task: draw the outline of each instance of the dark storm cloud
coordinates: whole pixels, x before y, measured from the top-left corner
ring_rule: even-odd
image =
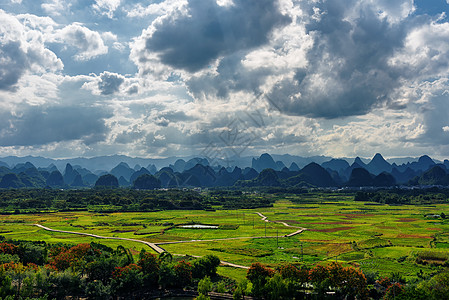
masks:
[[[243,67],[241,62],[245,54],[240,52],[235,53],[235,54],[225,57],[221,60],[217,69],[218,74],[216,76],[212,76],[209,74],[191,77],[187,82],[189,90],[196,98],[200,98],[204,95],[213,95],[220,98],[224,98],[228,97],[231,91],[253,91],[257,94],[260,86],[265,78],[270,72],[269,68],[258,68],[254,70],[249,70]]]
[[[161,62],[174,68],[195,72],[205,67],[221,55],[229,54],[239,50],[255,48],[267,42],[269,34],[274,27],[288,23],[290,19],[279,12],[276,1],[268,0],[235,0],[231,6],[220,6],[214,1],[190,0],[188,6],[189,14],[175,19],[167,18],[162,23],[155,25],[155,30],[151,37],[146,40],[146,51],[158,53]]]
[[[406,28],[412,24],[406,21],[396,24],[390,24],[386,18],[380,18],[370,5],[361,6],[358,17],[350,21],[346,19],[348,12],[357,2],[346,1],[327,1],[316,5],[322,13],[321,18],[311,18],[306,27],[307,32],[314,38],[314,47],[307,54],[308,64],[306,69],[297,70],[295,78],[282,80],[273,89],[269,97],[282,111],[288,114],[315,117],[334,118],[353,115],[361,115],[370,111],[374,106],[391,102],[390,94],[401,85],[400,79],[404,76],[388,62],[396,50],[402,47],[406,36]],[[313,15],[311,6],[308,14]]]
[[[3,59],[0,59],[0,90],[9,90],[13,89],[22,75],[29,66],[29,62],[27,56],[20,47],[20,42],[10,42],[0,46],[0,57]]]
[[[84,144],[89,144],[104,140],[105,136],[110,130],[105,124],[105,118],[111,117],[110,113],[106,112],[102,109],[88,108],[76,106],[70,107],[55,107],[43,108],[29,107],[21,112],[19,115],[14,115],[9,112],[1,113],[4,125],[0,131],[0,146],[26,146],[43,145],[48,143],[75,140],[81,140]]]
[[[103,72],[100,76],[100,80],[98,83],[98,87],[102,95],[109,95],[119,91],[120,86],[122,85],[124,81],[124,77],[120,75],[108,72]]]

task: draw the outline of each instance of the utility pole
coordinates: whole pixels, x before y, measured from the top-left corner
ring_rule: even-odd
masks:
[[[254,221],[254,215],[252,220],[253,222],[253,230],[255,228]]]
[[[266,221],[265,223],[265,238],[266,236]]]

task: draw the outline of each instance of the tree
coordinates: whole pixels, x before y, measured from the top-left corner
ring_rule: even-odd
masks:
[[[141,267],[144,276],[143,281],[144,279],[145,286],[153,286],[151,287],[157,286],[159,277],[159,272],[160,266],[158,258],[153,254],[149,253],[144,250],[142,250],[139,255],[139,260],[137,264]]]
[[[19,246],[17,251],[22,263],[26,264],[30,263],[34,263],[38,265],[42,265],[47,262],[47,249],[45,244],[43,245],[34,244],[29,242],[22,242]]]
[[[267,295],[267,299],[273,300],[284,299],[292,299],[294,295],[295,289],[294,291],[293,284],[288,279],[284,280],[279,273],[275,273],[273,277],[269,278],[265,286],[266,293]]]
[[[200,295],[193,300],[210,300],[210,297],[207,296],[202,294],[198,294]]]
[[[93,299],[104,300],[110,299],[111,295],[111,293],[110,286],[104,284],[102,281],[98,280],[99,281],[94,281],[87,283],[85,290],[85,292],[89,299]]]
[[[281,266],[278,270],[283,279],[288,279],[295,282],[301,287],[309,281],[309,270],[306,266],[301,266],[301,268],[299,268],[291,264],[286,264]]]
[[[116,267],[113,273],[113,279],[111,285],[114,292],[118,295],[129,295],[130,291],[133,296],[135,291],[139,291],[143,285],[143,278],[141,270],[142,268],[135,264],[131,264],[124,267]]]
[[[184,287],[192,282],[192,265],[189,263],[182,260],[175,265],[174,268],[177,280],[177,282],[180,287]]]
[[[174,268],[170,265],[166,264],[162,264],[160,267],[159,272],[159,282],[160,286],[164,289],[164,288],[176,286],[177,277]]]
[[[211,280],[209,276],[205,276],[204,278],[199,281],[198,286],[198,292],[201,296],[201,294],[207,296],[208,294],[212,289],[212,284]]]
[[[421,283],[418,287],[418,290],[423,290],[429,297],[429,299],[433,299],[437,300],[444,299],[449,299],[449,272],[445,272],[436,275],[426,282]]]
[[[253,263],[250,267],[247,273],[246,277],[252,284],[253,285],[252,292],[255,297],[260,297],[264,294],[265,290],[264,289],[267,282],[274,274],[273,270],[265,267],[259,263]]]
[[[0,298],[6,297],[13,294],[14,292],[14,290],[12,284],[12,280],[10,276],[7,273],[3,266],[4,265],[0,266]]]
[[[161,262],[162,263],[166,262],[171,263],[173,260],[173,255],[167,251],[165,251],[159,254],[159,259]]]
[[[118,262],[112,258],[101,257],[91,262],[86,265],[86,273],[90,281],[100,281],[104,284],[108,284],[111,280],[112,274],[118,264]]]
[[[220,264],[220,260],[217,256],[213,255],[207,255],[194,261],[193,265],[192,274],[194,278],[202,278],[207,275],[208,276],[215,276],[217,268]]]

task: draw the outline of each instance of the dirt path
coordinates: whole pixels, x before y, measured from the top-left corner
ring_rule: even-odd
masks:
[[[292,233],[286,235],[283,237],[290,237],[301,233],[307,229],[302,227],[289,225],[288,223],[280,221],[270,221],[266,216],[259,212],[256,212],[256,214],[260,216],[262,218],[261,220],[266,222],[277,223],[281,224],[287,227],[293,228],[297,228],[298,230]]]
[[[144,241],[135,239],[124,238],[116,237],[109,237],[92,234],[86,233],[77,232],[52,229],[48,227],[38,224],[33,224],[33,225],[38,227],[47,231],[63,233],[79,235],[87,236],[102,239],[106,239],[123,240],[137,242],[142,243],[150,247],[156,252],[159,254],[166,251],[164,249],[158,246],[157,245],[157,244]],[[249,269],[249,267],[228,262],[224,261],[220,261],[220,265],[244,269]],[[173,254],[175,255],[184,256],[183,254]],[[200,256],[194,256],[190,255],[193,257],[200,258]],[[162,243],[157,243],[160,244]]]
[[[116,237],[109,237],[86,233],[54,229],[38,224],[33,224],[33,225],[45,230],[53,232],[72,234],[87,236],[102,239],[106,239],[121,240],[137,242],[144,244],[152,248],[155,252],[159,254],[166,251],[164,249],[158,246],[159,245],[169,244],[184,243],[202,242],[221,241],[226,240],[249,239],[273,238],[277,238],[277,236],[265,236],[245,237],[223,238],[219,239],[197,240],[193,240],[177,241],[167,242],[151,243],[146,241],[135,239]],[[300,229],[292,233],[280,237],[287,238],[301,233],[307,228],[293,226],[281,221],[271,221],[265,216],[259,212],[255,213],[260,216],[262,221],[282,224],[287,227],[295,228]],[[221,261],[221,265],[244,269],[249,269],[249,267],[235,264],[225,261]],[[180,255],[185,256],[182,254],[173,254],[176,255]],[[198,256],[192,256],[195,257],[200,257]]]
[[[93,234],[78,232],[68,231],[53,229],[50,228],[39,224],[33,224],[36,226],[45,230],[55,232],[73,234],[79,235],[88,236],[101,239],[106,239],[123,240],[137,242],[142,243],[148,246],[158,253],[158,254],[164,252],[165,250],[154,243],[152,243],[140,240],[127,238],[115,237],[107,237]]]

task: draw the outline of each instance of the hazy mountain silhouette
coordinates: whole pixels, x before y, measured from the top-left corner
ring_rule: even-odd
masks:
[[[79,174],[78,173],[70,184],[70,186],[75,187],[84,187],[85,185],[83,181],[82,176]]]
[[[159,188],[161,187],[161,183],[159,179],[158,180],[155,176],[148,174],[144,174],[137,177],[137,178],[133,183],[133,188],[136,189],[152,189]]]
[[[354,168],[351,173],[348,182],[345,184],[348,186],[357,187],[368,186],[372,186],[373,184],[373,177],[366,169],[362,168]]]
[[[291,164],[289,168],[290,171],[299,171],[300,169],[298,165],[294,162],[292,163]]]
[[[247,167],[242,171],[243,179],[246,180],[251,180],[257,177],[260,174],[253,168]]]
[[[371,173],[375,175],[377,175],[383,172],[391,172],[392,170],[392,166],[383,158],[381,154],[377,153],[373,158],[366,166],[365,168]]]
[[[83,181],[82,180],[81,175],[75,170],[73,168],[71,165],[72,164],[67,164],[64,172],[63,177],[65,183],[72,186],[72,184],[77,176],[79,175],[78,183]],[[78,184],[77,186],[79,186]]]
[[[249,186],[247,187],[256,186],[264,186],[273,187],[282,185],[277,174],[275,170],[274,170],[270,168],[262,170],[257,177],[251,180],[241,180],[236,182],[237,187],[238,186]]]
[[[388,187],[396,185],[396,181],[395,179],[390,173],[386,172],[382,172],[373,178],[373,186],[380,187]]]
[[[185,169],[186,165],[186,162],[182,159],[178,159],[174,164],[169,166],[176,172],[178,172],[182,173]]]
[[[310,163],[300,170],[298,175],[289,178],[284,182],[289,186],[297,186],[306,183],[311,186],[324,187],[336,186],[335,182],[327,171],[323,167],[316,163]]]
[[[423,173],[418,177],[418,176],[411,180],[409,184],[416,185],[445,185],[445,186],[449,185],[449,176],[443,168],[439,166],[435,166]]]
[[[62,187],[65,185],[64,180],[62,174],[58,171],[52,171],[46,181],[46,185],[50,187]]]
[[[117,166],[112,169],[111,168],[110,174],[111,174],[118,178],[122,177],[128,181],[130,181],[131,176],[135,173],[135,170],[131,168],[130,168],[128,164],[124,162],[122,162],[117,165]]]
[[[409,167],[408,167],[402,172],[400,172],[397,168],[393,168],[391,174],[395,179],[397,183],[402,184],[404,184],[408,182],[413,178],[417,176],[417,172],[416,172]]]
[[[349,168],[350,167],[349,163],[345,160],[341,159],[332,159],[329,161],[325,162],[322,164],[321,165],[324,169],[328,169],[336,171],[340,174],[343,174],[345,170]]]
[[[301,170],[298,165],[312,159],[288,155],[272,155],[265,153],[257,157],[236,157],[232,161],[247,165],[238,165],[223,167],[217,164],[218,159],[212,167],[207,159],[199,157],[185,159],[173,157],[161,160],[132,158],[120,155],[100,157],[89,159],[79,158],[67,160],[55,160],[29,156],[24,158],[10,157],[6,158],[7,162],[0,162],[0,181],[9,173],[15,173],[17,178],[10,175],[5,178],[4,185],[10,187],[15,186],[37,188],[45,186],[59,188],[94,186],[102,175],[110,174],[116,177],[120,186],[130,186],[140,176],[153,174],[160,182],[162,187],[183,187],[198,186],[202,187],[231,186],[241,181],[247,186],[278,186],[287,187],[310,186],[322,187],[341,186],[391,186],[396,184],[441,185],[446,185],[446,174],[449,169],[449,159],[442,163],[436,162],[425,154],[415,161],[394,159],[398,162],[408,161],[401,165],[391,164],[384,159],[380,153],[375,154],[371,160],[362,159],[356,156],[352,165],[347,164],[348,159],[330,159],[326,157],[313,157],[320,161],[321,167],[317,162],[307,163]],[[165,166],[171,166],[171,168],[162,166],[159,172],[154,164],[147,162],[166,162]],[[113,161],[117,164],[109,171],[99,171],[98,166],[104,166],[103,170],[108,170],[107,166]],[[59,171],[56,165],[60,166],[65,161],[63,176]],[[134,164],[137,171],[129,167],[129,162]],[[91,169],[84,167],[86,163],[91,163]],[[8,165],[15,166],[9,170]],[[148,168],[140,167],[148,164]],[[35,164],[40,164],[38,169]],[[247,166],[250,162],[252,167]],[[267,169],[272,170],[262,172]]]
[[[106,174],[99,177],[95,184],[95,187],[100,188],[98,187],[109,188],[116,188],[119,186],[118,181],[118,180],[114,175],[110,174]]]
[[[0,188],[20,188],[25,187],[25,185],[19,178],[16,173],[9,173],[5,175],[4,175],[0,181]]]
[[[252,168],[259,172],[260,172],[265,169],[270,169],[277,170],[278,168],[277,164],[276,163],[270,155],[266,153],[264,153],[258,158],[253,158],[252,161]]]
[[[137,171],[132,174],[129,180],[130,184],[132,185],[137,178],[142,175],[147,174],[147,175],[151,175],[151,174],[146,168],[142,167],[141,168],[141,169]]]

